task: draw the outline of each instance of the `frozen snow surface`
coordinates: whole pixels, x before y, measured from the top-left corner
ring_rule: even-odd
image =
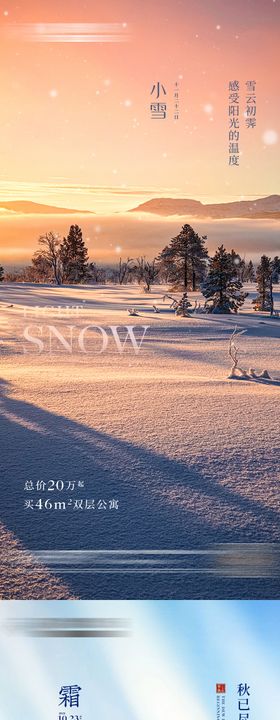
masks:
[[[193,314],[186,319],[176,315],[162,298],[167,289],[156,285],[148,295],[137,286],[79,286],[55,287],[20,284],[0,285],[1,372],[1,598],[120,598],[147,597],[168,598],[279,597],[279,569],[261,572],[219,572],[192,565],[192,550],[202,554],[216,547],[254,548],[266,568],[265,548],[278,547],[280,533],[279,434],[280,365],[279,360],[280,319],[252,311],[253,285],[246,288],[250,293],[240,314],[230,316]],[[235,327],[247,331],[237,339],[241,352],[240,365],[257,374],[242,380],[230,379],[229,339]],[[136,354],[128,338],[123,353],[119,353],[110,326],[119,326],[119,334],[123,341],[126,325],[133,325],[138,339],[148,325],[140,352]],[[90,554],[82,570],[78,554],[75,568],[60,552],[76,550],[111,552]],[[75,500],[91,501],[90,509],[74,509]],[[53,559],[57,555],[65,561],[55,570]],[[63,481],[63,490],[52,489],[52,482]],[[275,307],[280,311],[280,292],[275,292]],[[35,506],[41,500],[51,502],[51,508]],[[256,377],[266,368],[271,379]],[[98,509],[99,500],[107,502],[107,509]],[[29,341],[28,335],[40,339],[41,345]],[[109,500],[117,501],[118,508],[109,509]],[[190,294],[191,301],[200,300],[199,293]],[[158,550],[168,551],[163,563]],[[34,510],[25,507],[27,501],[33,500]],[[153,550],[153,561],[143,552]],[[128,308],[136,309],[136,314],[130,317]],[[179,552],[190,551],[190,557]]]

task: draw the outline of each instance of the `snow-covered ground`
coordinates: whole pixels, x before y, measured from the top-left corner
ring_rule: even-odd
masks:
[[[137,573],[132,555],[123,555],[116,571],[114,554],[106,555],[107,566],[89,567],[87,572],[52,574],[48,567],[33,559],[32,551],[53,550],[180,550],[211,548],[214,543],[278,543],[280,535],[279,452],[279,413],[280,369],[279,354],[280,320],[252,311],[253,286],[248,286],[249,295],[241,313],[236,316],[194,315],[190,318],[176,317],[162,297],[165,290],[157,285],[148,296],[137,286],[95,286],[57,287],[3,284],[0,289],[1,367],[1,498],[2,597],[276,597],[279,592],[278,579],[237,579],[213,574],[180,572],[173,562],[170,574],[160,564],[160,556],[154,556],[152,569],[146,556],[139,555]],[[228,340],[235,326],[247,330],[239,339],[242,367],[268,370],[272,380],[229,380]],[[108,326],[149,326],[138,355],[128,341],[121,355]],[[109,338],[107,348],[101,354],[101,331],[97,327],[84,331],[84,347],[79,334],[89,325],[103,327]],[[49,326],[54,326],[66,339],[66,347],[52,337],[52,353],[49,349]],[[50,500],[52,507],[25,509],[24,504],[28,500]],[[95,509],[74,510],[75,499],[95,500]],[[98,500],[118,501],[118,509],[98,509]],[[41,340],[41,354],[37,344],[27,339],[26,330]],[[53,490],[51,481],[64,481],[64,490]],[[139,315],[130,318],[126,309],[136,307]],[[275,293],[276,306],[280,311],[280,293]],[[64,500],[65,510],[54,504]],[[136,329],[137,338],[141,337],[142,327]],[[161,313],[154,313],[153,304],[157,305]]]

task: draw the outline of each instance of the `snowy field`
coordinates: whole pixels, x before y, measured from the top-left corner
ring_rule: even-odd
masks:
[[[278,543],[280,538],[279,429],[280,365],[279,358],[280,319],[251,311],[255,287],[248,285],[249,297],[238,316],[215,316],[194,314],[191,318],[176,317],[162,297],[165,290],[157,285],[148,296],[137,286],[96,286],[56,287],[2,284],[0,290],[1,352],[1,598],[136,597],[279,597],[278,578],[232,577],[213,572],[187,572],[193,556],[170,554],[162,562],[160,554],[153,555],[153,563],[142,550],[204,550],[218,543]],[[267,369],[272,379],[229,380],[228,342],[235,325],[247,331],[238,341],[242,354],[239,362],[244,368]],[[136,553],[88,555],[83,573],[76,557],[76,572],[53,572],[53,551],[76,550],[132,551]],[[148,327],[138,355],[128,341],[120,354],[109,326],[135,325],[138,342],[144,325]],[[76,499],[95,502],[95,508],[74,509]],[[50,551],[50,563],[37,559],[37,551]],[[275,308],[280,310],[280,292],[275,292]],[[138,315],[130,318],[126,309],[137,308]],[[65,345],[49,326],[65,337]],[[24,506],[33,499],[33,509]],[[154,313],[153,303],[161,312]]]

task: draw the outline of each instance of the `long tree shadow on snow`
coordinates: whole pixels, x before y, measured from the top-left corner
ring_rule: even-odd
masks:
[[[258,542],[272,540],[275,527],[279,527],[279,516],[277,512],[264,507],[261,503],[237,494],[216,482],[214,477],[204,477],[196,468],[104,433],[12,397],[7,383],[1,383],[1,433],[2,437],[1,520],[29,550],[64,549],[180,549],[205,546],[219,542]],[[71,505],[65,509],[39,510],[35,504],[40,500],[50,499],[52,503],[78,499],[119,500],[119,510],[73,510]],[[59,481],[65,484],[64,492],[53,491],[48,488],[49,481]],[[175,488],[184,493],[184,504],[177,502]],[[34,500],[35,510],[24,509],[25,500]],[[238,527],[238,516],[241,520],[245,515],[249,518],[241,531]],[[193,494],[198,492],[203,504],[196,504]],[[23,490],[26,482],[33,483],[34,490]],[[36,490],[37,482],[46,483],[45,489]],[[75,490],[67,489],[68,483],[76,483]],[[74,587],[78,586],[82,579],[75,578]],[[235,516],[235,523],[231,523],[230,516]],[[84,487],[78,487],[77,483],[84,483]]]

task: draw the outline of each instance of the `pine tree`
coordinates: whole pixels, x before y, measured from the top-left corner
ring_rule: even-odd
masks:
[[[166,246],[162,251],[160,255],[156,260],[157,273],[161,281],[166,284],[175,284],[177,280],[177,268],[175,259],[172,251],[171,250],[170,246]]]
[[[173,282],[182,287],[186,293],[189,290],[195,291],[200,281],[205,277],[208,252],[205,245],[206,236],[200,237],[189,224],[185,224],[178,235],[172,239],[170,245],[164,248],[158,259],[162,271],[164,267],[168,270]]]
[[[246,266],[245,260],[241,258],[240,254],[238,253],[233,249],[231,251],[231,255],[233,267],[234,274],[232,275],[235,277],[241,282],[243,283],[244,279],[245,272]]]
[[[231,256],[233,272],[233,277],[241,281],[242,281],[242,277],[243,263],[244,261],[241,260],[241,256],[233,249],[232,249],[230,254]]]
[[[208,312],[228,314],[232,311],[237,312],[240,306],[243,304],[247,294],[242,292],[242,282],[236,278],[236,274],[233,262],[232,254],[227,252],[222,244],[218,249],[214,257],[210,262],[210,268],[208,276],[202,287],[202,291],[208,302],[211,302],[208,308]]]
[[[254,282],[255,280],[256,279],[254,266],[252,260],[249,260],[249,261],[245,268],[244,275],[244,280],[250,282]]]
[[[71,225],[67,238],[64,239],[60,249],[60,259],[62,266],[63,278],[64,282],[73,283],[79,283],[86,279],[88,266],[88,252],[84,242],[81,228],[77,225]]]
[[[257,289],[258,293],[256,298],[252,302],[255,311],[266,311],[273,315],[274,306],[273,295],[273,263],[270,258],[265,255],[261,256],[261,261],[257,269],[256,273]]]
[[[187,292],[184,292],[182,297],[179,302],[177,306],[175,314],[180,315],[184,317],[188,317],[189,315],[189,309],[191,306],[191,304],[188,299],[188,295]]]
[[[4,279],[4,269],[1,265],[0,267],[0,281],[1,283]]]
[[[279,283],[280,271],[280,258],[277,256],[275,256],[272,262],[272,279],[273,283],[277,284]]]

